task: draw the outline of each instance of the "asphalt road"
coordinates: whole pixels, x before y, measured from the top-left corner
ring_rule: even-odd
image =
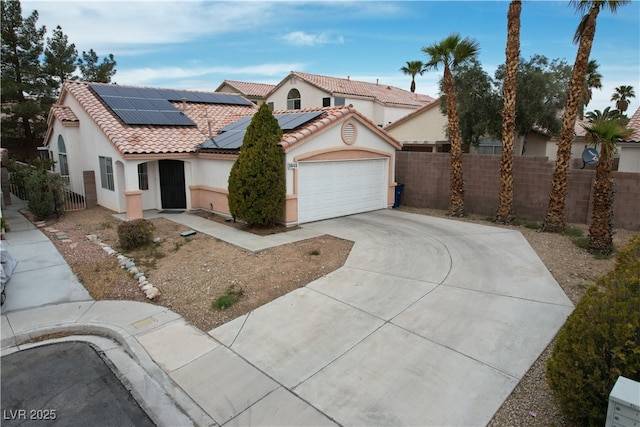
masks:
[[[47,425],[82,426],[153,426],[154,424],[111,370],[101,355],[86,342],[65,342],[41,346],[17,352],[1,358],[1,413],[0,424],[4,426],[43,426]]]

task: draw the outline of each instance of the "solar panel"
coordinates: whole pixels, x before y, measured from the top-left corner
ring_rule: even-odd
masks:
[[[298,127],[310,121],[323,114],[323,111],[312,111],[314,112],[294,113],[280,114],[276,115],[280,126],[283,131],[296,129]]]
[[[238,131],[229,131],[222,134],[216,136],[200,144],[199,147],[205,149],[237,149],[241,147],[243,142],[244,136],[247,133],[243,130]]]
[[[220,129],[222,133],[200,144],[199,147],[203,149],[239,149],[242,145],[246,130],[252,119],[252,115],[238,120]],[[311,112],[276,114],[275,116],[278,121],[279,125],[283,131],[292,130],[310,121],[323,114],[323,111],[315,111]]]
[[[238,95],[216,94],[183,90],[126,87],[116,85],[90,84],[91,89],[106,103],[123,122],[130,125],[196,126],[194,122],[177,109],[170,101],[177,102],[182,101],[200,103],[236,105],[254,105]]]
[[[220,129],[223,132],[235,130],[245,130],[248,126],[249,125],[251,120],[252,120],[252,116],[248,116],[238,120]]]

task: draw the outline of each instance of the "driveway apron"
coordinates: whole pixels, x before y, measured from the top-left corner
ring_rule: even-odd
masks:
[[[209,332],[211,336],[292,393],[340,425],[485,425],[556,334],[574,307],[537,255],[518,231],[387,210],[383,210],[308,224],[304,228],[354,241],[353,249],[343,267],[250,313]],[[250,419],[252,410],[260,413],[259,402],[235,419]]]

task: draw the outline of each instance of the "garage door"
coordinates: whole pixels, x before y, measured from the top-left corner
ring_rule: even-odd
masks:
[[[387,208],[387,159],[368,159],[364,160],[314,162],[300,162],[298,169],[298,222],[303,223],[379,209]]]

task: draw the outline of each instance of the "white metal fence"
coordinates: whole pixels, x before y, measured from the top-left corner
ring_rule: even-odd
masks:
[[[65,203],[65,211],[73,211],[86,209],[86,197],[83,176],[61,176],[64,183]],[[23,200],[27,200],[27,196],[24,191],[10,181],[10,189],[12,194]],[[31,167],[28,164],[20,162],[16,162],[19,167]],[[48,171],[46,173],[59,175],[59,173]]]

